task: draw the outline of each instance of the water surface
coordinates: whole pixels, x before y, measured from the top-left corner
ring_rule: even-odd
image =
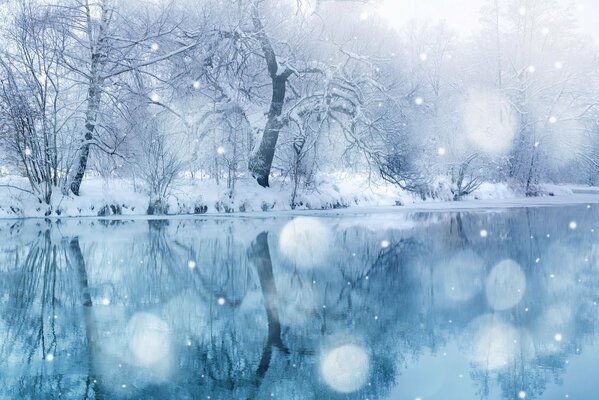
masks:
[[[466,212],[396,213],[356,216],[295,216],[129,221],[125,220],[3,221],[0,229],[0,399],[30,398],[41,399],[273,399],[591,399],[599,392],[599,346],[597,339],[599,316],[599,248],[597,244],[599,205]]]

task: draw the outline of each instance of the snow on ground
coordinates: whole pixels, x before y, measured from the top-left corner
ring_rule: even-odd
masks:
[[[233,193],[223,185],[218,185],[212,180],[180,180],[173,188],[168,201],[168,215],[225,214],[263,215],[265,211],[276,214],[285,213],[294,213],[299,210],[329,210],[323,214],[358,214],[397,211],[403,209],[413,211],[454,210],[497,208],[567,204],[593,203],[599,201],[599,187],[567,185],[543,185],[544,197],[526,198],[518,194],[505,183],[485,183],[475,193],[460,201],[446,201],[452,196],[442,193],[438,198],[424,201],[415,196],[387,183],[372,183],[367,176],[340,174],[322,175],[314,185],[317,189],[303,189],[296,197],[296,209],[291,210],[291,184],[274,180],[269,188],[261,188],[252,179],[238,179]],[[147,216],[148,197],[134,181],[122,179],[107,179],[92,177],[83,181],[81,197],[65,196],[58,190],[54,193],[51,217]],[[25,178],[0,176],[0,218],[44,217],[48,207],[39,203],[33,196],[14,187],[28,189]]]

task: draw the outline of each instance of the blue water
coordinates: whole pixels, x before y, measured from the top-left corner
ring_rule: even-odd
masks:
[[[123,220],[3,221],[0,228],[0,399],[407,399],[595,399],[599,393],[599,345],[597,341],[599,314],[599,204],[487,211],[294,216],[157,220]]]

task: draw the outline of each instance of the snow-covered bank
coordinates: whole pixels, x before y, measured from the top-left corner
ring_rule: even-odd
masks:
[[[274,180],[270,188],[260,188],[253,180],[243,179],[237,181],[232,197],[231,190],[210,180],[180,180],[168,199],[168,215],[226,214],[303,211],[308,210],[333,210],[337,213],[371,213],[395,211],[402,209],[415,211],[455,210],[536,206],[563,204],[578,204],[599,202],[599,187],[567,185],[543,185],[543,196],[531,198],[519,194],[504,183],[495,184],[485,183],[475,193],[460,201],[450,201],[451,193],[441,190],[436,198],[423,200],[392,185],[383,183],[373,184],[366,176],[326,175],[315,185],[319,189],[305,190],[297,194],[295,201],[296,206],[292,208],[290,184]],[[14,177],[0,177],[0,218],[49,217],[57,218],[66,217],[147,216],[149,199],[132,180],[91,178],[85,181],[81,195],[77,197],[54,193],[52,208],[38,202],[31,194],[17,188],[28,189],[25,179]]]
[[[298,191],[295,200],[295,207],[292,207],[292,189],[290,183],[273,180],[270,188],[262,188],[252,179],[238,179],[233,190],[218,184],[213,180],[180,179],[173,187],[167,201],[167,215],[184,215],[214,213],[228,214],[255,211],[284,211],[293,209],[314,210],[333,209],[363,206],[394,205],[396,201],[411,202],[411,196],[398,190],[390,185],[371,185],[366,177],[334,175],[327,176],[314,184],[317,189]],[[83,183],[80,196],[65,196],[57,189],[53,195],[51,207],[39,203],[31,194],[26,192],[28,185],[26,179],[14,177],[0,177],[0,218],[30,217],[99,216],[112,216],[116,215],[135,216],[148,215],[149,197],[135,181],[126,179],[112,179],[108,180],[96,177],[87,179]]]

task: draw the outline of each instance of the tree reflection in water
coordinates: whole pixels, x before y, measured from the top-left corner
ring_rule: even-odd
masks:
[[[450,391],[464,398],[515,398],[524,391],[527,398],[552,398],[562,383],[567,386],[569,360],[583,359],[588,370],[599,367],[599,351],[593,342],[597,334],[599,260],[593,223],[598,215],[591,207],[560,207],[476,213],[401,214],[319,219],[317,238],[309,237],[311,218],[301,220],[301,235],[289,218],[176,220],[166,221],[104,221],[22,222],[2,225],[0,251],[0,398],[213,398],[357,399],[444,398]],[[468,366],[459,371],[451,369],[453,364]],[[573,399],[578,389],[566,388]],[[286,226],[285,241],[278,237]]]

